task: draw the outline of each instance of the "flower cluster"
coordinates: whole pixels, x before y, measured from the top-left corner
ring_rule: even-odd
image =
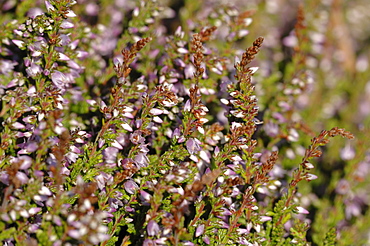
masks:
[[[169,1],[77,1],[72,0],[24,1],[18,4],[11,0],[5,0],[0,6],[0,124],[0,239],[4,245],[299,245],[320,244],[365,245],[368,220],[366,210],[370,204],[368,194],[370,165],[368,134],[369,111],[363,102],[368,102],[369,86],[360,79],[366,77],[368,58],[359,41],[356,52],[349,47],[348,37],[331,37],[329,27],[349,33],[341,17],[340,6],[323,1],[314,14],[307,10],[309,6],[285,4],[272,0],[265,3],[240,1]],[[361,8],[352,7],[347,16],[360,16]],[[334,136],[341,136],[351,141],[328,141]],[[348,85],[348,79],[357,78],[356,86]],[[332,49],[335,55],[331,61],[327,49]],[[326,18],[330,8],[336,17]],[[352,4],[363,4],[363,0],[354,0]],[[335,125],[344,125],[351,133]],[[354,32],[365,38],[357,28]]]

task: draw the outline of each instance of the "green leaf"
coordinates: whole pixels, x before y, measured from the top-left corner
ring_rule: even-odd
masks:
[[[6,239],[12,238],[14,233],[16,232],[16,228],[14,227],[12,227],[8,229],[1,232],[0,235],[0,241],[2,241]]]

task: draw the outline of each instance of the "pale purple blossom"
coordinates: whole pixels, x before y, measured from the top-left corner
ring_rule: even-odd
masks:
[[[64,91],[68,84],[73,83],[74,81],[73,77],[71,75],[67,75],[59,71],[56,71],[52,73],[51,76],[52,81],[57,88],[63,91]]]
[[[160,228],[158,224],[158,223],[153,220],[150,220],[148,223],[147,227],[147,231],[149,236],[154,236],[158,234],[160,230]]]
[[[202,224],[198,226],[196,230],[195,237],[198,237],[204,233],[205,226],[206,225]]]
[[[74,27],[74,24],[69,21],[65,20],[63,20],[60,27],[64,29],[69,29]]]
[[[353,147],[349,144],[347,144],[340,152],[340,156],[342,160],[346,161],[351,160],[355,157],[355,151]]]
[[[148,192],[141,190],[140,191],[140,196],[145,202],[149,202],[150,201],[152,197]]]
[[[15,67],[18,63],[14,61],[0,59],[0,74],[3,74],[8,76],[14,69]]]
[[[186,147],[189,153],[190,154],[192,155],[198,152],[203,149],[200,146],[201,142],[196,138],[189,138],[186,142]]]
[[[124,187],[127,193],[132,194],[134,194],[136,191],[137,189],[138,191],[139,187],[135,181],[134,183],[134,181],[130,179],[128,180],[124,183]]]
[[[348,194],[350,191],[350,184],[347,180],[343,179],[341,179],[338,183],[335,190],[336,190],[336,193],[342,195]]]
[[[140,153],[137,154],[134,159],[135,163],[140,167],[144,167],[148,166],[149,160],[145,153],[140,152]]]
[[[39,74],[43,73],[42,72],[42,69],[40,65],[33,63],[31,63],[31,66],[27,68],[26,69],[27,74],[28,76],[33,78]]]
[[[309,211],[302,207],[299,206],[297,207],[296,208],[297,213],[304,214],[309,214]]]
[[[112,164],[110,163],[115,163],[117,156],[119,150],[117,148],[113,147],[107,147],[105,150],[104,148],[103,155],[106,162]]]
[[[133,144],[137,144],[136,145],[144,142],[146,140],[144,139],[146,138],[142,137],[141,132],[136,130],[135,132],[130,134],[130,140]]]

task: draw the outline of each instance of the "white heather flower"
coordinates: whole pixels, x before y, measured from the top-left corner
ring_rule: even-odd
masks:
[[[179,25],[175,32],[175,36],[180,37],[182,39],[184,37],[185,33],[186,32],[182,31],[182,27],[180,26]]]
[[[163,112],[163,110],[155,108],[152,108],[149,112],[151,113],[149,114],[156,115],[161,115]]]
[[[287,138],[289,141],[294,142],[298,141],[299,136],[298,132],[294,129],[290,129],[289,132],[289,136]]]
[[[122,128],[130,132],[134,131],[133,130],[131,126],[127,123],[123,123],[122,125],[121,123]]]
[[[313,164],[309,162],[305,162],[304,164],[305,168],[309,170],[314,168],[314,165]]]
[[[74,26],[74,24],[66,20],[63,20],[60,26],[61,28],[66,29],[73,28]]]
[[[66,16],[70,18],[72,18],[77,16],[72,10],[68,10]]]
[[[124,149],[123,148],[121,144],[116,140],[114,140],[112,144],[112,147],[114,147],[120,150]]]
[[[60,52],[58,52],[59,58],[59,60],[64,61],[69,61],[70,59],[68,56]]]
[[[187,49],[183,48],[178,48],[177,51],[178,52],[181,54],[187,54],[189,51]]]
[[[153,121],[160,124],[164,122],[163,121],[160,117],[156,116],[154,118],[153,116]]]
[[[45,187],[47,186],[42,186],[38,193],[41,195],[47,196],[51,196],[52,194],[52,193],[49,188]]]
[[[258,67],[251,67],[249,68],[252,74],[253,74],[260,68]]]
[[[148,193],[142,190],[140,190],[140,194],[142,199],[147,202],[149,202],[150,201],[152,196]]]
[[[200,133],[204,135],[205,133],[204,128],[202,127],[197,127],[197,129]]]
[[[207,152],[203,150],[202,149],[199,153],[200,158],[204,160],[204,161],[209,163],[211,162],[210,157],[210,156],[209,152]]]
[[[205,118],[200,118],[199,121],[200,123],[204,124],[208,122],[209,120]],[[203,134],[204,134],[204,133],[203,132]]]
[[[309,181],[314,180],[318,178],[317,176],[309,173],[309,174],[306,175],[306,180]]]
[[[22,210],[19,212],[22,217],[27,218],[29,217],[29,215],[28,211],[23,209],[24,210]]]
[[[299,207],[296,207],[298,213],[303,214],[309,214],[309,211],[302,207],[298,206]]]
[[[69,230],[67,234],[71,237],[77,239],[79,239],[81,236],[79,230]]]
[[[221,103],[224,103],[222,104],[228,105],[229,103],[230,102],[226,99],[222,98],[221,100],[220,98]]]
[[[22,48],[24,46],[24,42],[20,40],[12,40],[12,41],[18,48]]]

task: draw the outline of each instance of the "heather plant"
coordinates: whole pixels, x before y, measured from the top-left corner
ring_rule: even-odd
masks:
[[[228,4],[218,1],[63,1],[23,1],[18,6],[7,0],[1,5],[0,88],[1,103],[0,118],[0,187],[1,191],[0,238],[4,245],[290,245],[365,245],[369,243],[368,180],[369,165],[368,144],[368,112],[365,106],[358,105],[367,95],[364,79],[367,57],[359,56],[341,43],[331,44],[332,36],[328,35],[325,48],[323,22],[327,4],[319,5],[313,14],[305,10],[313,6],[286,6],[278,8],[271,3],[232,1]],[[281,47],[276,42],[279,31],[273,24],[279,11],[287,11],[295,22],[280,35]],[[339,50],[350,61],[330,59],[319,50]],[[344,20],[333,17],[331,24],[345,29]],[[343,9],[334,2],[330,9],[339,15]],[[347,82],[354,79],[360,80],[353,90]],[[328,72],[329,62],[333,71]]]

